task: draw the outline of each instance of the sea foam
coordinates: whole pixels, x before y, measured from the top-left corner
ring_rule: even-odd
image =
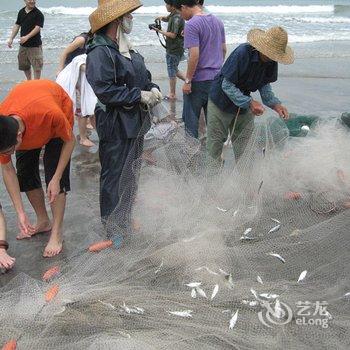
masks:
[[[298,6],[288,6],[284,5],[272,6],[212,6],[210,5],[206,7],[209,12],[219,14],[233,15],[238,14],[301,14],[306,13],[333,13],[335,9],[333,5],[320,5]],[[81,16],[83,15],[88,16],[96,9],[92,7],[74,7],[56,6],[58,7],[40,8],[43,13],[51,15],[64,15]],[[140,15],[161,14],[166,13],[165,7],[163,6],[143,6],[134,12]]]

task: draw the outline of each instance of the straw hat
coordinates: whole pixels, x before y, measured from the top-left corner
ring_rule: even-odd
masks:
[[[247,36],[248,41],[253,47],[266,56],[272,60],[284,64],[292,64],[294,61],[294,53],[292,49],[288,46],[288,34],[283,28],[279,27],[274,27],[266,31],[259,29],[254,29],[250,30]]]
[[[98,7],[89,17],[92,32],[95,33],[99,29],[103,27],[114,20],[128,13],[133,11],[142,6],[141,0],[98,0]]]

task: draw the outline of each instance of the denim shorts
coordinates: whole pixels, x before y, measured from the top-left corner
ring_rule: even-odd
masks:
[[[180,56],[166,53],[166,60],[168,73],[168,77],[171,78],[175,78],[178,71],[179,70],[178,67],[181,60],[182,56]]]

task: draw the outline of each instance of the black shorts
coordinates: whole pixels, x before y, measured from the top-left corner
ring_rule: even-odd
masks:
[[[39,161],[41,150],[41,148],[27,151],[16,151],[16,163],[17,175],[21,192],[28,192],[37,189],[42,188],[42,186],[39,169]],[[56,171],[62,148],[63,142],[60,138],[54,138],[56,139],[51,139],[49,143],[45,145],[43,160],[46,186],[48,186]],[[60,182],[61,194],[70,191],[70,161],[64,171]]]

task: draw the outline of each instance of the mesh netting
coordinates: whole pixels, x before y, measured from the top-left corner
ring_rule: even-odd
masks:
[[[349,284],[350,243],[349,239],[350,161],[350,131],[336,122],[320,122],[306,137],[290,138],[285,124],[276,118],[256,118],[254,129],[243,132],[233,146],[238,147],[243,140],[247,145],[240,159],[233,161],[233,151],[229,145],[224,150],[224,167],[213,172],[200,142],[184,135],[181,128],[153,144],[156,166],[141,166],[141,147],[133,153],[138,157],[130,159],[123,177],[124,195],[130,197],[111,216],[106,224],[109,238],[115,234],[125,237],[122,246],[117,250],[107,241],[104,250],[99,246],[86,250],[90,244],[104,239],[105,231],[96,218],[92,219],[84,242],[78,242],[76,251],[69,251],[40,281],[21,273],[0,291],[0,345],[15,339],[19,349],[286,349],[348,349],[350,319]],[[298,324],[300,302],[308,302],[314,312],[316,304],[327,302],[327,311],[316,315],[327,327],[314,324]],[[97,206],[98,194],[93,191],[81,194],[82,200]],[[133,189],[125,183],[130,179],[139,178],[139,186],[132,179]],[[130,218],[133,230],[124,228]],[[130,201],[135,204],[130,212]]]

